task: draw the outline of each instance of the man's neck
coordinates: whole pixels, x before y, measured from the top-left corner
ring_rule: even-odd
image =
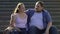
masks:
[[[41,13],[43,11],[36,11],[36,13]]]

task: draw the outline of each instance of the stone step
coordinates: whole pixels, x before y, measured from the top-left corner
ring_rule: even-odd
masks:
[[[7,25],[11,22],[8,22],[11,20],[0,20],[0,25]]]
[[[51,10],[60,10],[60,8],[46,8],[44,9]]]
[[[15,5],[0,5],[0,8],[15,8],[17,6]]]
[[[60,16],[56,16],[58,17],[52,17],[52,20],[56,22],[58,22],[60,20]]]
[[[60,31],[60,25],[55,25],[59,31]]]
[[[3,0],[0,0],[0,2],[10,2],[8,1],[13,2],[29,2],[27,1],[33,2],[38,0],[5,0],[7,1]]]
[[[11,15],[11,11],[10,13],[1,13],[0,16],[2,17],[6,16],[10,16]]]
[[[48,5],[45,4],[45,8],[60,8],[60,5],[54,5],[50,4],[52,5],[48,4],[50,5],[46,4]]]
[[[60,22],[53,22],[53,25],[60,25]]]
[[[44,1],[45,3],[43,4],[48,5],[60,5],[60,1]]]
[[[7,1],[15,2],[22,1],[26,2],[31,1],[29,2],[39,1],[37,0],[0,0],[2,2],[9,2]],[[59,2],[60,0],[39,0],[41,1],[52,2]]]
[[[58,31],[58,34],[60,34],[60,31]]]
[[[3,5],[3,4],[6,5],[4,4],[9,5],[13,5],[14,3],[14,5],[18,3],[19,2],[16,2],[12,1],[14,2],[7,1],[9,2],[4,1],[6,2],[0,2],[1,5]],[[55,5],[53,6],[57,5],[60,5],[60,2],[46,2],[43,4],[48,5]],[[30,5],[31,4],[32,5],[36,3],[37,2],[32,2],[30,3],[30,1],[26,2],[24,1],[23,3],[27,5]],[[21,2],[21,1],[20,0],[20,2]],[[1,4],[1,3],[2,3],[2,4]]]
[[[51,16],[60,16],[60,12],[53,12],[49,14],[53,15]]]
[[[58,7],[59,9],[60,5],[58,4],[59,2],[45,2],[46,3],[45,6],[46,7],[49,8],[49,7],[51,8],[52,7],[52,8],[55,8],[56,7],[56,8]],[[18,2],[0,2],[0,3],[3,7],[7,5],[7,8],[8,6],[15,6]],[[31,3],[30,2],[24,2],[24,4],[28,6],[28,5],[32,5],[32,6],[35,5],[35,2],[31,2]],[[51,4],[47,4],[47,3],[51,3]],[[54,3],[52,4],[52,3]],[[46,4],[47,4],[47,5]],[[56,5],[57,4],[57,5]]]
[[[60,0],[41,0],[39,1],[50,2],[60,2]]]
[[[46,8],[44,9],[51,10],[60,10],[60,8]],[[6,10],[13,9],[15,7],[9,8],[6,6],[8,8],[0,8],[0,10],[4,10],[2,9]],[[26,5],[26,7],[29,7],[32,8],[30,7],[34,8],[34,5]]]
[[[8,16],[2,16],[1,15],[0,20],[4,20],[2,21],[6,20],[10,20],[11,16],[10,15]]]

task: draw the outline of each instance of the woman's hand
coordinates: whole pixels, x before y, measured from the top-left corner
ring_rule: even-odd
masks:
[[[6,30],[12,31],[13,28],[15,28],[10,26],[5,29]]]

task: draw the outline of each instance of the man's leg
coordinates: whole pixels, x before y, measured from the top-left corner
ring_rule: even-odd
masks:
[[[52,26],[49,31],[49,34],[58,34],[57,28],[54,26]]]
[[[31,26],[28,31],[29,34],[37,34],[37,28],[35,26]]]

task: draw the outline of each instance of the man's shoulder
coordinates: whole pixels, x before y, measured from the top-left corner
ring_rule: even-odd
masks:
[[[45,9],[43,9],[44,14],[45,13],[49,13],[49,11]]]
[[[48,10],[44,9],[43,10],[44,12],[48,12]]]

